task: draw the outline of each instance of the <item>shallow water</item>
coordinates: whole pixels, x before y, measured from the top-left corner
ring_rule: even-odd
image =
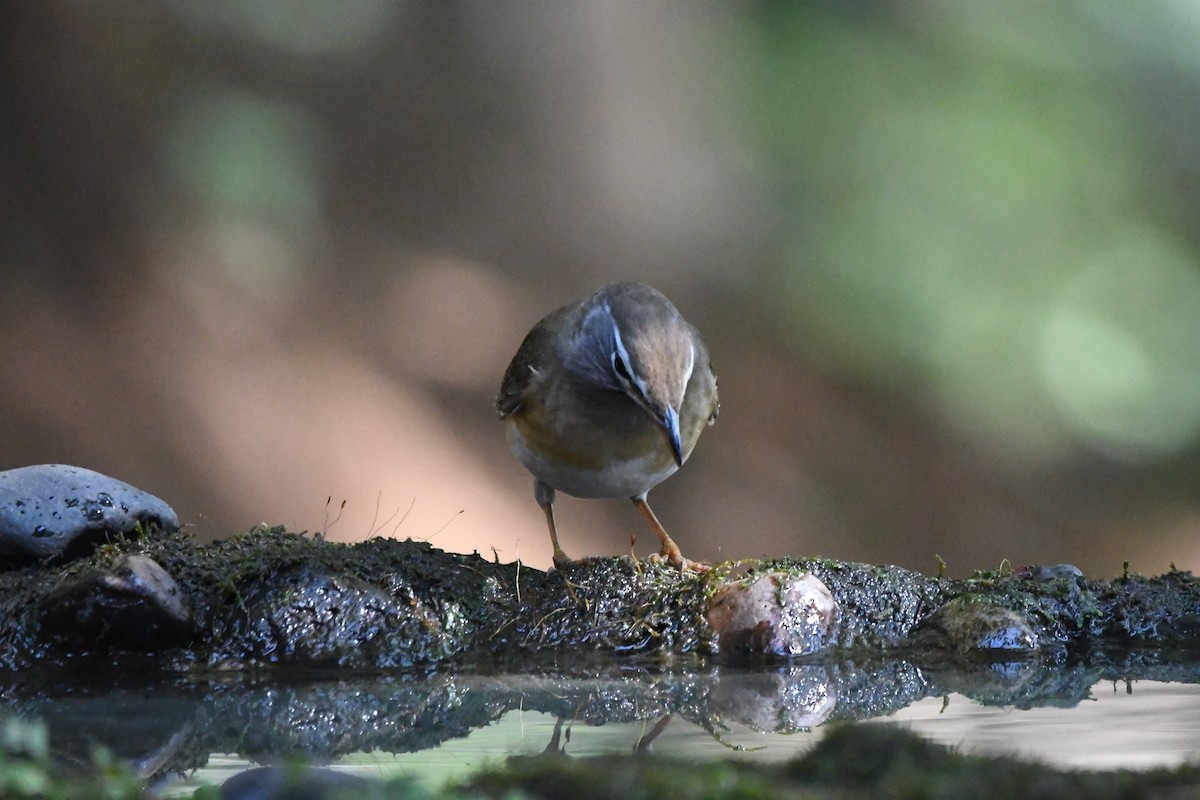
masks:
[[[1024,707],[984,705],[958,693],[922,699],[891,714],[866,721],[870,724],[898,724],[931,740],[971,753],[1017,755],[1062,767],[1102,770],[1168,767],[1200,762],[1200,685],[1157,681],[1102,682],[1092,686],[1088,697],[1069,707]],[[662,718],[592,724],[544,712],[518,708],[504,713],[494,722],[424,751],[394,754],[380,751],[350,754],[329,764],[334,770],[375,778],[407,775],[432,788],[465,777],[485,766],[500,766],[512,755],[535,755],[555,748],[572,757],[631,752]],[[781,762],[803,754],[816,744],[828,728],[821,726],[790,731],[761,731],[744,722],[727,721],[713,730],[675,714],[651,744],[657,756],[688,760],[734,759],[753,762]],[[169,779],[160,786],[166,796],[188,796],[199,785],[221,782],[256,763],[234,755],[215,754],[206,766],[181,779]]]
[[[1200,685],[1149,681],[1121,682],[1105,681],[1092,687],[1090,697],[1070,708],[1042,707],[1027,709],[983,706],[956,695],[942,712],[940,701],[930,697],[898,712],[889,719],[904,725],[928,739],[975,753],[1016,755],[1064,767],[1083,768],[1091,770],[1146,769],[1200,762]]]
[[[143,677],[135,673],[28,675],[0,688],[0,713],[45,721],[52,749],[65,769],[87,762],[90,750],[100,745],[131,764],[166,796],[188,796],[201,784],[218,784],[253,766],[297,759],[368,777],[410,776],[433,788],[509,758],[558,750],[572,757],[630,752],[642,741],[658,756],[699,761],[729,758],[754,762],[780,762],[806,753],[837,720],[902,725],[923,736],[966,752],[1021,755],[1059,766],[1098,770],[1141,769],[1200,761],[1200,688],[1193,654],[1130,652],[1097,666],[1051,658],[1021,662],[922,666],[900,659],[861,663],[637,666],[627,663],[557,665],[531,672],[487,670],[358,676],[335,672],[297,676],[275,672]]]
[[[1022,709],[983,706],[960,695],[926,699],[876,722],[900,724],[929,739],[973,753],[1019,755],[1059,766],[1100,770],[1150,768],[1200,762],[1200,685],[1142,681],[1127,685],[1105,682],[1092,687],[1092,697],[1073,708]],[[331,769],[369,777],[411,776],[432,788],[466,776],[486,765],[501,765],[508,756],[541,754],[553,740],[558,718],[545,713],[516,710],[506,713],[498,722],[426,751],[405,754],[357,753],[332,762]],[[657,756],[696,760],[719,758],[773,762],[786,760],[808,751],[824,733],[822,727],[791,733],[763,733],[743,725],[734,725],[717,737],[695,724],[674,719],[652,745]],[[618,723],[593,726],[563,721],[558,739],[564,753],[576,757],[629,752],[654,723]],[[206,767],[164,788],[166,796],[186,796],[205,783],[220,783],[253,763],[235,756],[216,755]]]

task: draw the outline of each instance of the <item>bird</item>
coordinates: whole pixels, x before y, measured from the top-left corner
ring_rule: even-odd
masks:
[[[703,570],[705,565],[685,559],[648,504],[647,493],[685,464],[704,428],[716,421],[719,411],[718,384],[704,340],[664,294],[641,282],[627,281],[607,284],[588,297],[552,311],[532,327],[506,369],[495,404],[513,454],[534,477],[534,496],[545,515],[553,549],[553,564],[560,570],[572,563],[560,546],[553,509],[557,491],[579,498],[629,498],[662,542],[657,556],[680,569]]]

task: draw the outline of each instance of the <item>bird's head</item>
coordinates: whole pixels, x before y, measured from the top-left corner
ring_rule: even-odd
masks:
[[[655,289],[640,283],[617,283],[604,287],[585,303],[579,345],[587,351],[588,373],[608,388],[622,392],[648,413],[661,428],[677,464],[682,465],[684,456],[679,425],[679,414],[695,362],[695,350],[691,328],[671,302]]]

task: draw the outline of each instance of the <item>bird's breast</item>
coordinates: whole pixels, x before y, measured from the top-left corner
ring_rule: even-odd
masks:
[[[600,421],[577,415],[547,413],[545,406],[535,402],[524,406],[505,421],[510,446],[519,461],[538,479],[558,490],[581,498],[608,498],[631,497],[644,493],[678,470],[663,433],[650,417],[633,405],[628,414],[612,414]]]

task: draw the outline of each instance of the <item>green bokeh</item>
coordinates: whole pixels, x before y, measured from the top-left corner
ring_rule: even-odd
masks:
[[[973,18],[934,3],[923,7],[926,18],[868,24],[832,9],[778,5],[763,14],[750,59],[756,142],[765,162],[764,179],[775,183],[782,198],[777,309],[781,322],[798,343],[822,342],[813,356],[853,377],[949,413],[961,427],[1025,457],[1054,459],[1082,443],[1126,456],[1169,455],[1194,442],[1200,398],[1200,326],[1188,286],[1200,279],[1197,260],[1172,238],[1169,219],[1161,219],[1144,141],[1145,122],[1113,75],[1144,54],[1139,34],[1162,28],[1173,7],[1157,3],[1124,39],[1081,6],[1009,8],[1011,19]],[[1122,271],[1140,273],[1133,286],[1105,285],[1096,291],[1146,295],[1145,314],[1110,319],[1102,314],[1087,328],[1062,305],[1081,279],[1112,253],[1124,253]],[[1139,406],[1135,414],[1121,411],[1121,391]]]

